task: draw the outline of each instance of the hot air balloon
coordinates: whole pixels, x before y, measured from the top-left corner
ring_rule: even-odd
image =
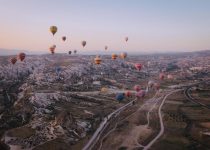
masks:
[[[160,84],[158,83],[154,83],[154,86],[156,90],[159,90],[160,86]]]
[[[124,59],[127,57],[127,53],[125,52],[124,52],[120,54],[120,56],[123,60]]]
[[[167,77],[169,80],[173,80],[173,75],[169,74],[168,73]]]
[[[146,92],[143,90],[141,90],[136,93],[136,97],[141,98],[143,98],[145,96]]]
[[[132,95],[133,94],[129,91],[126,91],[125,93],[126,97],[131,97]]]
[[[83,47],[83,49],[86,45],[86,41],[82,41],[81,43]]]
[[[142,64],[138,63],[136,63],[135,66],[136,69],[140,71],[142,68]]]
[[[69,55],[71,55],[72,51],[69,51]]]
[[[151,88],[153,87],[155,82],[150,80],[148,83],[148,87]]]
[[[134,88],[134,90],[138,92],[139,90],[140,92],[141,88],[139,85],[135,85]]]
[[[108,48],[108,46],[105,46],[105,50],[109,49]]]
[[[74,54],[78,53],[77,52],[77,50],[74,50]]]
[[[96,64],[98,65],[101,64],[101,60],[102,61],[100,57],[98,56],[94,59],[95,63]]]
[[[116,100],[120,102],[123,101],[124,97],[125,99],[125,94],[123,93],[118,93],[116,96]]]
[[[162,80],[164,80],[165,76],[164,73],[160,73],[159,75],[159,79]]]
[[[10,59],[10,61],[13,65],[17,62],[17,58],[15,57],[14,57]]]
[[[112,59],[115,60],[118,56],[117,55],[113,53],[112,55]]]
[[[53,48],[56,48],[56,45],[52,45]]]
[[[55,67],[55,70],[58,75],[61,71],[61,68],[62,67],[59,66]]]
[[[53,46],[52,45],[49,49],[52,55],[53,54],[55,53],[55,47]]]
[[[101,92],[105,93],[109,91],[108,90],[106,87],[102,87],[101,90]]]
[[[128,37],[125,37],[125,41],[127,42],[128,41]]]
[[[19,61],[23,61],[25,59],[26,55],[25,53],[19,53],[18,58],[21,60]]]
[[[50,29],[50,31],[54,36],[57,31],[57,27],[55,26],[51,26]]]
[[[66,36],[63,36],[62,39],[64,41],[66,41]]]

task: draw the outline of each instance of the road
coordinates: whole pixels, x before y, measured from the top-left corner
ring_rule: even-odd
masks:
[[[184,93],[188,100],[199,105],[208,109],[210,109],[210,106],[207,105],[200,102],[191,96],[189,92],[190,92],[190,91],[193,86],[191,86],[187,87],[184,91]]]
[[[151,148],[152,145],[163,135],[164,131],[164,126],[162,116],[161,109],[162,111],[162,106],[163,106],[165,102],[168,97],[169,96],[174,93],[179,92],[177,91],[182,91],[180,90],[176,90],[174,91],[173,91],[166,95],[163,100],[160,106],[159,105],[158,113],[160,124],[160,128],[161,128],[157,136],[152,140],[145,146],[144,145],[144,150],[149,150],[147,149]]]

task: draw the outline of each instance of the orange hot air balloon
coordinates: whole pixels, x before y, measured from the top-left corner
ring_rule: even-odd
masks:
[[[66,36],[63,36],[62,39],[64,41],[66,41]]]
[[[108,48],[108,46],[105,46],[105,50],[109,49]]]
[[[128,42],[128,37],[125,37],[125,41]]]
[[[17,58],[15,57],[14,57],[10,59],[10,61],[13,65],[17,62]]]
[[[136,69],[140,71],[142,68],[142,64],[138,63],[136,63],[135,66]]]
[[[117,55],[113,53],[112,55],[112,59],[115,60],[118,56]]]
[[[102,61],[100,57],[98,56],[94,59],[95,63],[96,64],[98,65],[101,64],[101,60]]]
[[[21,60],[19,61],[23,61],[25,59],[26,55],[25,53],[20,53],[18,56],[18,58]]]
[[[51,26],[50,29],[50,31],[54,36],[57,31],[57,27],[55,26]]]
[[[164,73],[160,73],[159,75],[159,79],[162,80],[164,80],[165,76]]]
[[[125,52],[124,52],[120,54],[120,56],[123,60],[124,59],[127,57],[127,53]]]
[[[81,43],[83,47],[83,49],[86,45],[86,41],[82,41]]]

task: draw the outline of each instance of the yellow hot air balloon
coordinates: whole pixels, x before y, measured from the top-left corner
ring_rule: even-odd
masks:
[[[50,32],[54,35],[57,31],[57,27],[55,26],[51,26],[50,28]]]
[[[105,87],[102,87],[101,90],[102,93],[107,93],[108,91],[109,90]]]

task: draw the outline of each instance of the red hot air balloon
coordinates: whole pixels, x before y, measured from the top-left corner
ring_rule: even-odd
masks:
[[[21,60],[19,61],[23,61],[25,59],[26,55],[25,53],[20,53],[18,56],[18,58]]]
[[[14,57],[10,59],[10,61],[13,65],[17,62],[17,58],[15,57]]]
[[[159,75],[159,79],[162,80],[164,80],[165,75],[163,74],[165,73],[160,73]]]
[[[125,93],[126,97],[131,97],[132,95],[133,94],[129,91],[126,91]]]
[[[135,68],[140,71],[142,68],[142,64],[138,63],[136,65],[135,63]]]
[[[138,92],[139,90],[140,92],[141,88],[139,85],[135,85],[134,88],[134,90]]]
[[[63,36],[62,39],[64,41],[66,41],[66,36]]]

